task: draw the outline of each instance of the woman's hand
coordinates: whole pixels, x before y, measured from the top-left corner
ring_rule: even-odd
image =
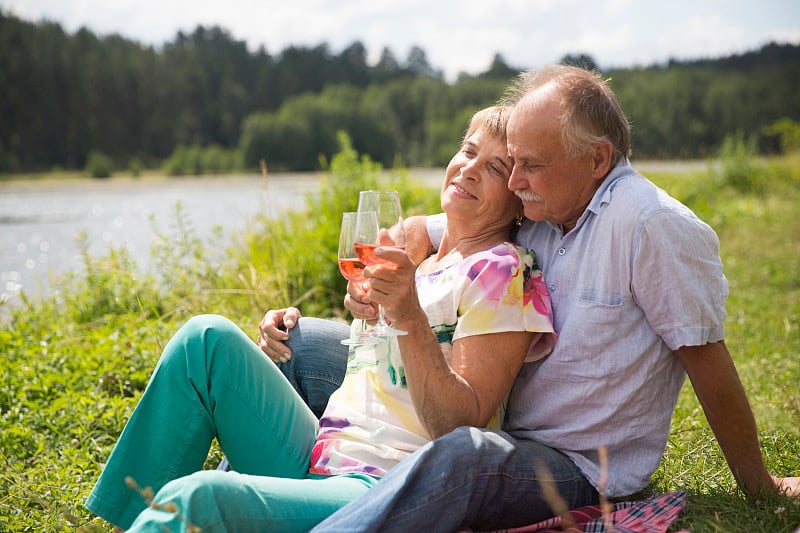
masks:
[[[377,305],[369,300],[366,289],[362,288],[361,283],[348,282],[347,289],[347,293],[344,300],[344,305],[351,313],[354,318],[372,321],[377,318]]]
[[[283,343],[290,338],[286,330],[293,328],[301,316],[299,309],[292,307],[287,308],[267,311],[259,324],[259,335],[257,340],[257,344],[262,351],[275,363],[286,362],[291,358],[291,350]]]
[[[426,316],[419,303],[416,287],[415,278],[416,266],[404,250],[388,246],[376,248],[375,254],[382,262],[367,266],[364,271],[364,276],[369,282],[369,288],[367,294],[369,301],[383,306],[386,320],[394,324],[399,324],[406,320],[427,320]]]

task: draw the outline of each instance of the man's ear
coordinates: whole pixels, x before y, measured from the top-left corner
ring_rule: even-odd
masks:
[[[614,152],[613,144],[609,140],[605,140],[596,141],[593,145],[592,152],[592,177],[596,179],[602,179],[609,173],[612,167],[612,163]]]

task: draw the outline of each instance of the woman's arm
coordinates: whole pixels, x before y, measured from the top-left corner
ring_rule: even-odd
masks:
[[[414,264],[401,250],[380,247],[376,252],[393,263],[368,267],[364,274],[371,280],[370,299],[383,305],[387,317],[396,328],[409,332],[398,340],[410,394],[420,421],[433,439],[463,425],[485,426],[507,395],[522,365],[528,350],[537,333],[518,331],[468,336],[454,341],[450,364],[447,362],[437,339],[428,322],[428,318],[419,303],[414,278]]]
[[[450,365],[446,361],[436,338],[427,324],[419,320],[395,322],[394,326],[408,331],[409,335],[398,338],[410,394],[419,418],[431,437],[436,438],[464,425],[480,427],[486,426],[508,394],[521,367],[528,349],[535,337],[543,334],[520,331],[469,336],[454,341]]]

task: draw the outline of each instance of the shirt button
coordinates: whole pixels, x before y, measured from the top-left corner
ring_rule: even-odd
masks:
[[[567,250],[563,247],[561,247],[560,249],[559,247],[558,254],[561,256],[565,255],[566,251]]]
[[[554,284],[550,284],[549,287],[550,292],[555,292],[556,290],[556,285]]]

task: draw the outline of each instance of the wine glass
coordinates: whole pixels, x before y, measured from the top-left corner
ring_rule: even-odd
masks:
[[[402,211],[397,191],[389,190],[380,191],[376,190],[360,191],[359,198],[358,213],[375,212],[377,217],[377,231],[374,235],[369,233],[365,223],[362,234],[362,222],[359,217],[355,248],[358,256],[366,266],[386,262],[375,256],[374,251],[378,246],[390,246],[405,249],[405,234],[403,226]],[[388,337],[408,334],[407,332],[391,327],[385,320],[383,307],[379,305],[378,322],[370,329],[366,331],[368,335],[379,337]],[[394,244],[388,244],[389,237]]]
[[[363,276],[364,263],[357,256],[355,245],[358,229],[357,225],[358,217],[361,217],[362,227],[360,231],[369,238],[377,234],[377,217],[375,212],[345,212],[342,216],[338,250],[338,264],[340,272],[344,278],[356,284],[363,290],[368,289],[368,283]],[[374,339],[365,334],[366,328],[366,322],[362,321],[362,330],[357,334],[352,334],[349,338],[341,340],[342,344],[350,346],[359,346],[373,343]]]

